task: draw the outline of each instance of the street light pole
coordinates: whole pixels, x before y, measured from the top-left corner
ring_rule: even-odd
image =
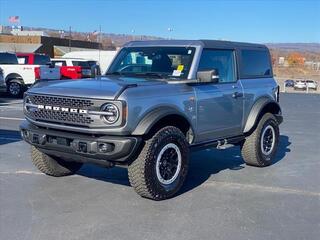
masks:
[[[168,37],[169,40],[172,39],[172,35],[170,34],[175,30],[171,27],[167,27],[169,28],[167,29],[169,33],[169,39]]]

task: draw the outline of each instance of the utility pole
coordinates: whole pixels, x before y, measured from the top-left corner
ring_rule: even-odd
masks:
[[[168,29],[167,29],[169,33],[169,40],[173,38],[172,37],[171,35],[174,30],[172,27],[168,27]]]
[[[99,48],[99,64],[100,62],[100,55],[102,44],[102,37],[101,33],[102,35],[101,30],[101,25],[99,25],[99,42],[98,40]]]
[[[71,25],[69,28],[69,52],[71,52]]]

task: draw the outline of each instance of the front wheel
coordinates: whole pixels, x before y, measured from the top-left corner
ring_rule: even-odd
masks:
[[[149,198],[155,200],[163,200],[171,197],[177,193],[183,184],[187,174],[188,169],[189,151],[189,146],[185,136],[183,134],[178,128],[170,126],[169,127],[165,127],[158,131],[151,139],[147,140],[139,156],[128,168],[128,174],[130,183],[138,194],[143,197]]]
[[[279,141],[279,125],[274,115],[270,113],[266,113],[260,120],[255,130],[248,136],[246,138],[241,148],[242,156],[246,164],[254,166],[262,167],[270,165],[276,153]]]
[[[74,174],[74,173],[80,169],[83,164],[78,162],[68,162],[58,158],[50,156],[38,150],[36,147],[32,146],[31,155],[33,164],[39,169],[37,170],[39,170],[47,175],[58,177],[70,175]]]

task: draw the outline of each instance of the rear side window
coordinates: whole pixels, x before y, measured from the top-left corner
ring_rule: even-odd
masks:
[[[18,64],[18,60],[15,54],[7,53],[0,53],[0,64]]]
[[[49,63],[50,61],[50,60],[49,56],[45,55],[35,55],[34,58],[34,64],[39,65],[45,65]]]
[[[251,78],[268,77],[272,76],[272,73],[270,57],[269,52],[265,50],[241,50],[241,68],[240,72],[241,78]]]

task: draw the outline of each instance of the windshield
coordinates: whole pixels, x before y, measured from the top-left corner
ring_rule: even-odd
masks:
[[[187,47],[130,47],[128,48],[123,48],[112,63],[107,73],[108,75],[113,74],[129,76],[138,76],[171,79],[186,79],[188,75],[196,48],[191,47],[185,48]]]

